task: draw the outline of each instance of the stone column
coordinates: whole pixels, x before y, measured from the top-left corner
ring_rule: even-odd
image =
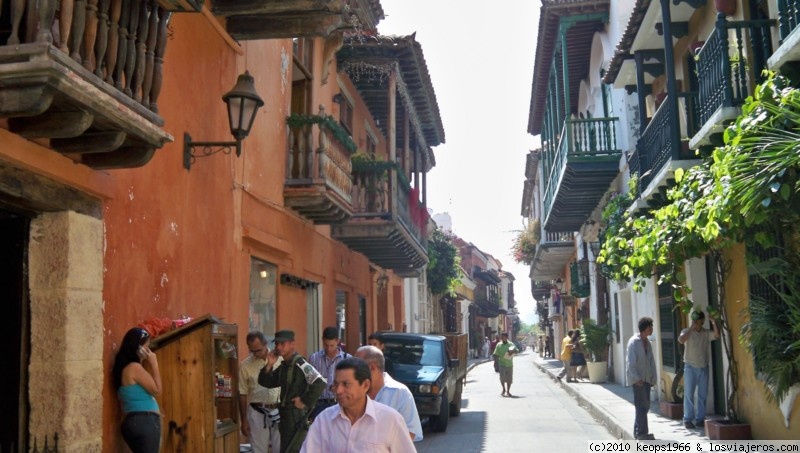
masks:
[[[30,407],[29,420],[30,439],[38,438],[40,448],[45,435],[51,438],[58,431],[60,452],[98,452],[102,450],[103,378],[103,220],[72,212],[43,213],[31,222],[29,253],[29,269],[31,336],[31,349],[28,386]]]

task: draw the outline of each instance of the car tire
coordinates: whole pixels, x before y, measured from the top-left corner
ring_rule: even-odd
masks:
[[[450,407],[447,396],[448,396],[446,388],[442,394],[440,410],[439,414],[436,416],[431,416],[431,432],[444,432],[446,431],[449,419],[449,409]]]
[[[456,384],[456,389],[455,394],[452,401],[449,406],[450,414],[452,417],[456,417],[460,416],[462,395],[463,384],[462,379],[459,379]]]

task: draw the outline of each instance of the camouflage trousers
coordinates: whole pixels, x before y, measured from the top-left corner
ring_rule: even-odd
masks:
[[[280,411],[281,420],[279,426],[281,438],[281,453],[297,453],[299,452],[306,437],[308,430],[307,418],[304,411],[291,407],[289,408],[281,408]]]

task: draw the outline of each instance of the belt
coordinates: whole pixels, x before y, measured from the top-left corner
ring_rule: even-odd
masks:
[[[255,409],[275,409],[279,407],[278,403],[269,404],[261,403],[250,403],[250,406]]]
[[[323,403],[336,403],[336,399],[334,398],[320,398],[316,401]]]

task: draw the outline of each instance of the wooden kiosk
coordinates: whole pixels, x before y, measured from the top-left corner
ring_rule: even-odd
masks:
[[[200,452],[239,453],[239,434],[237,325],[223,323],[211,315],[207,314],[169,332],[163,334],[151,340],[151,349],[156,352],[162,377],[162,394],[157,398],[163,416],[162,431],[162,452]]]

